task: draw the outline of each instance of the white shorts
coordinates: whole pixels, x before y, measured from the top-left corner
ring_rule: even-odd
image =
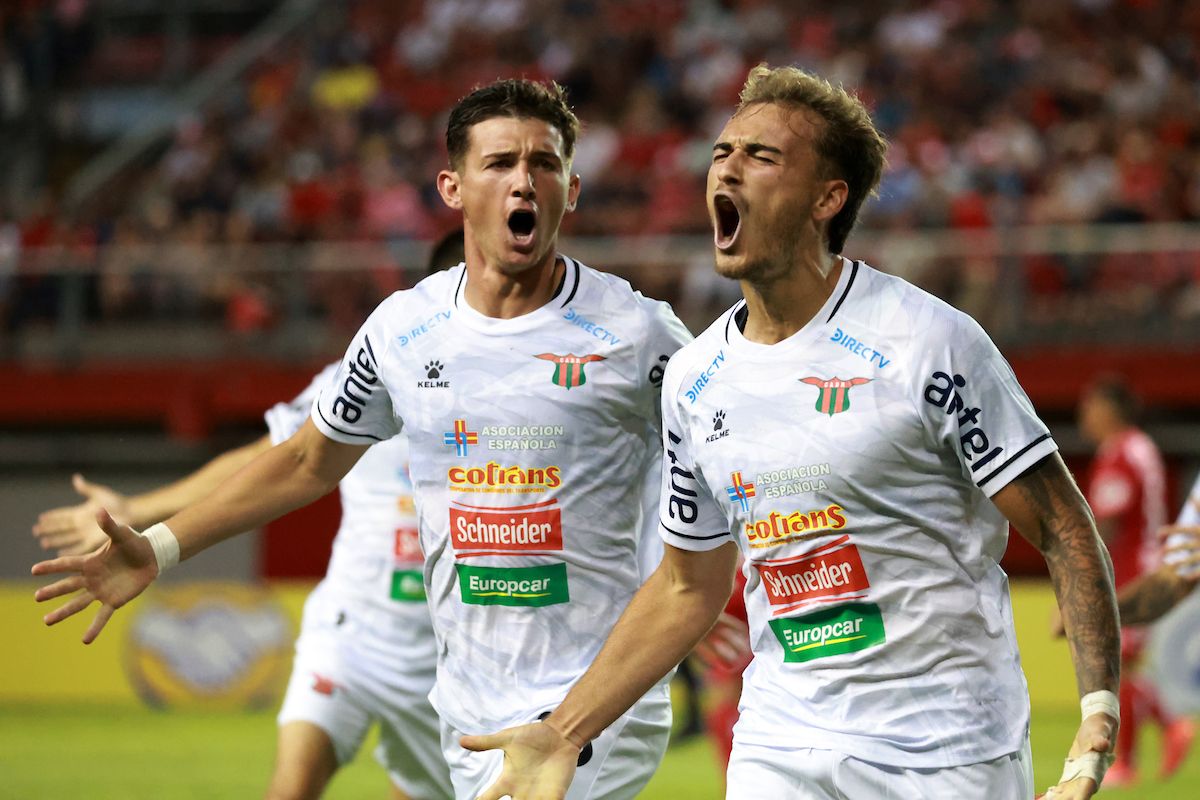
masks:
[[[579,766],[564,800],[623,800],[636,797],[649,781],[665,754],[671,726],[671,709],[668,685],[660,682],[627,712],[591,742],[591,757]],[[458,742],[462,733],[447,725],[443,725],[442,741],[445,758],[449,765],[456,797],[460,800],[474,800],[499,777],[503,766],[503,751],[472,752],[463,749]],[[539,718],[535,713],[530,722]]]
[[[985,762],[945,768],[916,769],[869,763],[833,751],[804,748],[777,748],[739,743],[735,740],[727,774],[727,800],[759,800],[770,797],[797,800],[840,800],[866,798],[877,800],[1029,800],[1035,796],[1031,754],[1028,739],[1020,751]]]
[[[371,625],[371,618],[381,612],[369,610],[356,612],[353,605],[342,604],[334,592],[319,588],[307,599],[292,674],[278,719],[280,725],[297,721],[309,722],[323,729],[331,740],[339,767],[354,758],[373,721],[380,723],[380,741],[374,756],[385,767],[393,784],[416,800],[441,800],[452,796],[448,769],[441,752],[439,719],[427,698],[435,680],[435,665],[422,656],[416,665],[389,647],[376,633],[381,626]]]

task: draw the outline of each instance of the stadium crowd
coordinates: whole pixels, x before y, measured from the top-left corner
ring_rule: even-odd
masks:
[[[100,313],[118,316],[215,300],[234,322],[252,327],[271,318],[270,288],[223,278],[164,289],[134,275],[163,242],[209,246],[209,260],[230,263],[229,253],[253,242],[390,241],[433,238],[453,225],[432,181],[445,156],[440,136],[446,109],[473,86],[508,74],[554,79],[565,85],[586,128],[575,163],[586,187],[579,211],[565,219],[564,234],[706,234],[702,187],[713,139],[749,65],[797,63],[859,91],[892,143],[880,196],[864,210],[864,230],[978,229],[1021,224],[1197,220],[1200,209],[1200,6],[1181,0],[1075,0],[1071,2],[972,0],[796,4],[765,0],[665,0],[661,2],[510,0],[360,0],[332,5],[204,108],[180,121],[169,144],[125,173],[80,208],[63,208],[58,185],[0,207],[0,299],[12,318],[50,315],[58,299],[54,281],[12,279],[39,259],[100,269],[94,304]],[[0,109],[18,109],[32,86],[83,87],[91,80],[87,0],[68,3],[27,2],[0,14]],[[1156,302],[1129,290],[1148,273],[1126,257],[1101,270],[1061,259],[1031,259],[1023,266],[1029,288],[1063,314],[1062,294],[1085,289],[1147,313]],[[931,260],[920,282],[951,299],[994,281],[995,265],[979,265],[974,276]],[[1186,288],[1200,273],[1194,258],[1168,259],[1150,271],[1152,289]],[[61,146],[84,128],[65,91],[45,147]],[[388,266],[387,250],[378,250],[371,266]],[[1191,294],[1175,291],[1170,302],[1185,307]],[[127,245],[103,256],[104,243]]]

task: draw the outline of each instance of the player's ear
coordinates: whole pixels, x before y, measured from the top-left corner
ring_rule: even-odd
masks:
[[[462,211],[461,185],[458,172],[450,170],[443,170],[438,173],[437,180],[437,188],[445,204],[451,209]]]
[[[575,210],[581,190],[581,177],[577,174],[572,174],[569,180],[567,201],[566,206],[566,212],[571,212]]]
[[[814,218],[819,221],[830,220],[839,213],[844,206],[848,195],[848,184],[843,180],[838,179],[825,182],[821,192],[817,197],[813,210]]]

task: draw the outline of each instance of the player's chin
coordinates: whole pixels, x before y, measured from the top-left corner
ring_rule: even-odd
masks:
[[[715,270],[719,276],[733,280],[743,280],[752,278],[755,272],[755,265],[744,254],[723,252],[718,250],[715,256]]]
[[[523,274],[537,267],[544,258],[544,254],[536,251],[530,252],[525,252],[514,250],[510,250],[501,261],[500,268],[503,273],[510,276],[515,276]]]

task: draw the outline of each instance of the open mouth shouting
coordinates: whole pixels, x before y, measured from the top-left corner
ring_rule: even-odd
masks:
[[[722,194],[716,194],[713,198],[714,243],[717,249],[723,251],[728,251],[734,246],[741,228],[742,212],[730,196]]]
[[[536,229],[537,213],[535,209],[515,209],[509,213],[507,220],[508,227],[518,248],[532,246]]]

